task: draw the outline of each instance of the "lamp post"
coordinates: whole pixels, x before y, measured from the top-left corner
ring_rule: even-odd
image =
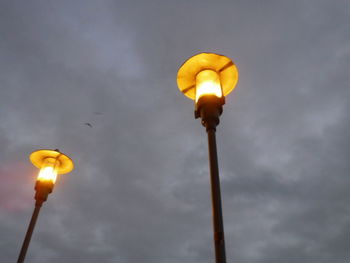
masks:
[[[224,56],[212,53],[201,53],[190,58],[180,67],[177,77],[177,83],[180,90],[184,95],[195,101],[195,118],[201,118],[201,123],[206,129],[208,137],[209,159],[213,221],[215,255],[216,263],[226,263],[224,231],[222,213],[220,186],[215,133],[216,127],[219,123],[219,118],[222,113],[226,95],[230,93],[236,86],[238,79],[238,70],[234,63],[228,58]]]
[[[34,166],[38,167],[40,171],[37,178],[35,186],[36,193],[34,198],[36,201],[35,206],[25,238],[23,242],[21,250],[18,259],[17,263],[23,263],[26,255],[26,254],[31,238],[39,213],[42,204],[46,201],[48,196],[52,191],[58,174],[64,174],[69,172],[73,170],[74,166],[73,161],[67,156],[60,152],[56,149],[57,150],[40,150],[33,152],[30,156],[30,160]]]

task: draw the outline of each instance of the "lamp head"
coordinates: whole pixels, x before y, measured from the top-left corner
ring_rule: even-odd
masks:
[[[234,63],[228,58],[222,55],[211,53],[200,53],[188,59],[179,69],[177,77],[177,83],[180,90],[187,97],[195,101],[195,118],[201,118],[203,126],[204,126],[208,129],[214,129],[219,123],[219,117],[222,113],[222,106],[225,102],[225,96],[231,92],[235,87],[238,81],[238,70]]]
[[[40,205],[47,200],[48,196],[52,191],[58,174],[64,174],[69,172],[73,170],[74,166],[73,161],[67,156],[57,150],[50,150],[44,149],[33,152],[30,156],[30,160],[32,164],[40,169],[35,186],[36,193],[35,195],[36,205],[42,206]]]

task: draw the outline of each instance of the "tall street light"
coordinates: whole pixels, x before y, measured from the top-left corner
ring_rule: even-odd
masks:
[[[190,58],[180,67],[177,77],[177,83],[180,90],[187,97],[195,101],[195,118],[201,118],[201,123],[206,129],[208,137],[210,175],[212,202],[213,219],[214,239],[216,263],[226,263],[225,246],[220,187],[220,183],[218,166],[215,131],[216,133],[216,127],[219,123],[219,118],[222,113],[225,102],[225,96],[231,92],[235,87],[238,81],[238,70],[234,63],[228,58],[221,55],[210,53],[201,53]]]
[[[34,210],[31,219],[18,259],[17,263],[23,263],[26,255],[26,254],[31,238],[40,209],[42,205],[47,199],[48,196],[52,191],[58,174],[65,174],[73,170],[74,166],[73,161],[67,156],[60,152],[56,149],[57,150],[40,150],[33,152],[30,156],[30,160],[34,166],[38,167],[40,171],[37,178],[35,186],[36,193],[34,198],[36,201]]]

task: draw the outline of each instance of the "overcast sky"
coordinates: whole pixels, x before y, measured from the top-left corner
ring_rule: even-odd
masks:
[[[176,84],[177,70],[186,59],[200,52],[215,52],[230,57],[238,67],[240,76],[238,86],[227,98],[217,135],[227,256],[227,262],[246,263],[350,263],[350,86],[350,4],[349,0],[267,1],[208,1],[204,0],[94,1],[24,1],[0,0],[0,262],[16,262],[34,205],[34,187],[37,171],[28,160],[30,152],[43,148],[59,149],[75,161],[74,172],[59,177],[54,190],[42,208],[25,262],[42,263],[111,263],[205,263],[214,262],[206,132],[193,115],[194,103],[180,93]]]

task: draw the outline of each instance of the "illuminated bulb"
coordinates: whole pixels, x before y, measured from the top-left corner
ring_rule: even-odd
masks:
[[[45,182],[50,182],[55,183],[57,176],[57,171],[58,161],[54,158],[46,158],[37,178],[38,181]]]
[[[222,97],[222,90],[220,85],[220,81],[218,73],[212,70],[202,70],[204,71],[199,72],[196,77],[196,102],[198,102],[198,99],[204,95],[214,95],[220,98]]]

